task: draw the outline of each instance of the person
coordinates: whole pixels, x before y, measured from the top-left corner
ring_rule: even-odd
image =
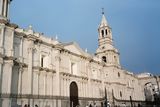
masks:
[[[87,103],[86,107],[89,107]]]
[[[38,107],[37,103],[35,106],[36,107]]]
[[[89,106],[90,107],[92,107],[91,103]]]
[[[96,104],[97,103],[94,103],[94,107],[97,107]]]
[[[24,107],[27,107],[27,104],[25,104]]]

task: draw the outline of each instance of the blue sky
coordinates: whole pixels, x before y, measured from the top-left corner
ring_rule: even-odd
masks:
[[[26,28],[30,25],[32,25],[34,30],[38,32],[44,33],[50,37],[55,37],[55,35],[58,35],[59,40],[63,42],[69,42],[74,41],[78,43],[82,49],[87,48],[90,53],[95,53],[98,45],[98,34],[97,29],[99,24],[101,20],[101,8],[104,7],[105,15],[109,24],[112,29],[113,36],[115,47],[119,50],[120,54],[120,61],[123,68],[132,72],[137,73],[146,72],[150,72],[154,74],[160,74],[160,48],[159,44],[160,36],[160,0],[40,0],[13,0],[10,7],[10,18],[11,22],[18,24],[22,28]]]

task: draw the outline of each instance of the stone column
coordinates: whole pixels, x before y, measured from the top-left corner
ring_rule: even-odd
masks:
[[[84,84],[82,79],[82,97],[84,97]]]
[[[2,85],[2,73],[4,72],[2,71],[3,70],[3,58],[0,57],[0,87],[2,87],[1,85]],[[0,88],[0,93],[1,93],[1,88]],[[1,101],[0,101],[1,102]],[[1,104],[1,103],[0,103]],[[1,105],[0,105],[1,106]]]
[[[52,49],[53,51],[52,47],[50,50],[49,57],[49,69],[53,69],[52,64]]]
[[[69,98],[70,94],[69,96],[70,93],[69,90],[70,92],[70,79],[68,79],[67,86],[67,94]]]
[[[20,62],[23,62],[23,37],[21,38],[20,47]]]
[[[89,89],[88,97],[92,97],[92,93],[91,82],[91,66],[89,61],[87,68],[88,74],[88,91]]]
[[[3,1],[4,0],[0,0],[0,17],[2,14],[2,9],[3,5],[2,7]]]
[[[18,94],[22,94],[22,74],[23,70],[22,65],[19,70],[19,77],[18,81],[19,79],[18,84]]]
[[[12,79],[12,73],[13,61],[9,60],[7,61],[5,61],[3,69],[2,82],[2,97],[4,94],[4,97],[1,98],[3,98],[2,101],[2,107],[10,107],[11,105],[11,100],[8,98],[4,98],[7,94],[8,96],[11,92],[11,85],[12,81],[11,83]]]
[[[60,94],[60,73],[59,75],[60,71],[60,55],[59,57],[60,54],[58,49],[56,53],[57,54],[56,59],[56,64],[55,62],[56,66],[56,75],[55,79],[56,77],[55,88],[55,93],[58,97]]]
[[[85,83],[85,91],[84,89],[85,93],[85,97],[87,97],[87,86],[85,81],[84,85]]]
[[[3,54],[4,54],[4,50],[3,46],[4,42],[4,38],[5,26],[6,25],[2,24],[0,25],[1,27],[1,31],[0,35],[1,33],[0,38],[0,53]]]
[[[5,61],[5,65],[4,63],[5,67],[3,67],[3,71],[2,80],[2,93],[10,93],[11,91],[11,87],[12,73],[13,61],[9,60],[10,61]]]
[[[64,79],[63,78],[59,79],[61,80],[60,83],[61,84],[60,89],[60,94],[62,97],[63,93],[63,83]],[[55,92],[56,92],[56,88],[55,87]],[[55,94],[56,94],[56,93],[55,93]]]
[[[13,56],[13,52],[14,54],[13,50],[14,40],[14,28],[10,28],[12,29],[12,32],[10,40],[10,56]]]
[[[64,95],[62,96],[66,96],[66,90],[67,92],[66,88],[67,90],[66,86],[67,88],[66,83],[66,76],[64,79],[64,86],[63,91],[64,89]]]
[[[32,70],[33,62],[33,45],[34,45],[32,40],[29,40],[29,44],[28,53],[28,90],[27,94],[30,95],[34,94],[33,93],[33,74]],[[33,103],[33,99],[29,98],[28,101],[28,105],[29,103],[32,107]]]
[[[3,14],[6,18],[7,17],[8,5],[8,0],[4,0],[4,9]]]
[[[81,81],[77,82],[79,83],[79,88],[80,92],[79,93],[80,97],[82,97],[82,92]]]
[[[55,83],[54,78],[54,74],[52,72],[52,95],[54,95],[54,88],[55,90],[54,83]]]
[[[48,73],[44,72],[44,95],[47,95],[47,74]]]
[[[41,66],[40,61],[40,55],[41,51],[40,48],[40,44],[38,42],[38,47],[37,51],[38,61],[37,66]]]
[[[32,94],[32,87],[33,89],[32,84],[32,78],[33,74],[32,73],[32,66],[33,64],[32,59],[33,55],[32,57],[33,53],[33,41],[30,40],[29,42],[29,46],[28,51],[29,51],[28,56],[28,94]]]

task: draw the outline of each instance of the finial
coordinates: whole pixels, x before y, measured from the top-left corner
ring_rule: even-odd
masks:
[[[85,51],[87,54],[88,51],[86,47]]]
[[[55,39],[58,40],[58,35],[56,35]]]
[[[104,14],[104,8],[102,8],[102,14]]]
[[[32,25],[29,25],[29,30],[32,30]]]

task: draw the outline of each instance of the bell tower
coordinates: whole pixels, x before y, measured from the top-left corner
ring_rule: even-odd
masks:
[[[7,20],[8,17],[9,5],[12,0],[0,0],[0,19]]]
[[[102,19],[100,24],[98,28],[98,44],[99,44],[98,48],[96,52],[96,56],[101,59],[101,61],[105,63],[106,65],[111,66],[115,66],[120,67],[119,58],[119,54],[118,50],[114,47],[113,43],[112,34],[112,30],[108,23],[104,14],[104,11],[102,11]]]

